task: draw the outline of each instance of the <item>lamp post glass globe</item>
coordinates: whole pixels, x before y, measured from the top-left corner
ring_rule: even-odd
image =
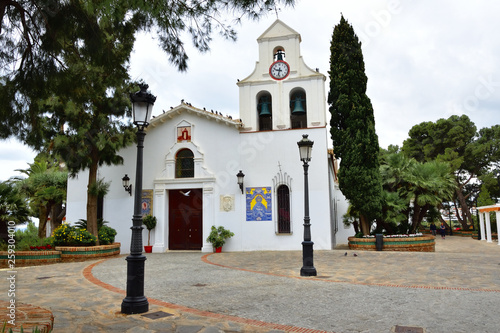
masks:
[[[129,186],[130,180],[130,179],[126,173],[125,175],[122,179],[122,183],[125,188],[127,188]]]
[[[304,162],[308,162],[311,160],[312,148],[314,142],[308,139],[308,135],[307,134],[303,134],[303,138],[297,143],[299,147],[299,152],[300,160]]]
[[[241,169],[237,175],[236,174],[237,178],[237,182],[242,192],[243,195],[243,189],[244,179],[245,175],[241,172],[243,171]]]
[[[154,103],[157,98],[147,91],[149,86],[146,84],[140,84],[140,91],[130,95],[131,100],[133,105],[133,123],[141,130],[142,130],[149,125],[149,121],[151,118]]]
[[[145,102],[135,102],[133,105],[133,110],[134,124],[140,126],[146,126],[148,125],[151,118],[153,106]]]
[[[125,190],[127,192],[131,195],[132,195],[132,186],[130,184],[130,179],[126,173],[125,175],[122,179],[122,183]]]

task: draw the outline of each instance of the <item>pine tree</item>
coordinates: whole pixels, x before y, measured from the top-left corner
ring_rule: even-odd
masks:
[[[483,181],[489,172],[498,173],[500,161],[500,125],[494,125],[489,128],[483,128],[478,131],[475,125],[467,115],[453,115],[446,119],[439,119],[435,122],[423,122],[412,127],[409,132],[409,138],[404,141],[402,149],[404,154],[419,161],[428,161],[437,160],[447,162],[455,175],[457,185],[455,199],[462,211],[457,217],[463,228],[467,229],[473,222],[470,207],[472,203],[470,199],[471,193],[476,186],[474,179],[478,178]]]
[[[122,157],[117,154],[120,149],[131,144],[134,139],[134,128],[126,118],[130,113],[128,93],[133,91],[132,83],[129,77],[127,64],[134,44],[134,23],[126,20],[125,13],[115,12],[114,16],[108,16],[107,9],[98,7],[89,10],[86,6],[90,3],[76,3],[62,15],[54,18],[54,22],[50,22],[53,27],[59,25],[57,38],[53,44],[48,44],[53,53],[63,60],[67,68],[53,77],[51,84],[53,95],[44,100],[42,104],[60,122],[53,125],[50,144],[55,152],[63,158],[70,173],[74,175],[83,170],[89,170],[87,198],[87,215],[88,231],[98,237],[97,218],[97,210],[98,194],[93,190],[97,185],[97,177],[98,167],[104,164],[113,165],[122,163]],[[63,130],[59,130],[58,124],[62,126]]]
[[[381,215],[382,187],[379,169],[379,149],[378,138],[375,131],[375,122],[371,102],[366,94],[367,80],[361,46],[352,26],[342,16],[340,22],[334,29],[331,43],[330,74],[330,89],[328,97],[329,109],[331,116],[331,136],[336,157],[342,161],[339,171],[339,183],[341,191],[360,214],[361,231],[365,234],[369,234],[372,221]]]

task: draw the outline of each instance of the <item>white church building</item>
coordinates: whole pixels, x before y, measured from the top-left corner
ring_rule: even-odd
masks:
[[[346,237],[354,235],[353,229],[344,227],[342,220],[348,205],[337,184],[337,165],[332,149],[328,149],[329,136],[325,89],[326,76],[308,67],[300,54],[301,35],[277,19],[258,39],[259,57],[254,70],[249,76],[238,82],[240,119],[234,119],[184,103],[157,116],[150,121],[145,140],[142,206],[144,214],[153,214],[159,222],[150,234],[154,252],[164,252],[170,250],[196,250],[211,253],[212,245],[206,241],[212,226],[223,226],[236,234],[224,244],[223,251],[289,250],[302,250],[304,209],[304,171],[297,144],[305,133],[314,142],[309,169],[309,206],[312,239],[315,250],[327,250],[348,242]],[[100,202],[100,216],[118,231],[116,241],[122,244],[122,254],[130,251],[131,230],[134,198],[122,187],[122,179],[127,173],[132,179],[135,172],[137,147],[132,145],[118,152],[124,159],[123,165],[100,167],[98,177],[112,183],[109,192]],[[86,216],[86,196],[88,173],[84,170],[77,177],[68,181],[66,221],[75,222]],[[237,174],[241,171],[244,175],[241,187],[237,182]],[[143,230],[143,244],[148,245],[148,231]]]

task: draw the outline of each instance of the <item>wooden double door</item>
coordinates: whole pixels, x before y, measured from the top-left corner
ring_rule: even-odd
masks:
[[[203,210],[202,189],[183,189],[179,190],[169,190],[169,250],[201,250],[202,246],[202,216]]]

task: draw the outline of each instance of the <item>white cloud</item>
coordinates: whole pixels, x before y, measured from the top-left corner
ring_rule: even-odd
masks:
[[[28,163],[33,163],[34,158],[36,155],[33,150],[24,145],[18,141],[14,139],[10,139],[8,140],[0,141],[0,181],[5,181],[12,177],[17,176],[23,175],[15,170],[23,170],[29,167]]]

